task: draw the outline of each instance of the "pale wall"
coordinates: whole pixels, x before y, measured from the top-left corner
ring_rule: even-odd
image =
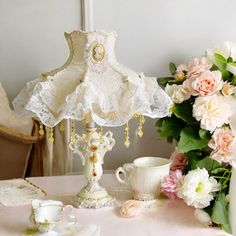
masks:
[[[162,76],[168,74],[168,61],[174,61],[178,63],[186,61],[193,57],[204,53],[204,49],[226,40],[236,41],[236,30],[234,24],[236,20],[236,0],[220,0],[94,0],[94,12],[95,28],[109,30],[116,30],[118,35],[116,51],[118,59],[126,65],[138,71],[142,71],[151,76]],[[80,27],[80,9],[79,0],[0,0],[0,79],[6,89],[8,94],[11,99],[16,96],[20,89],[24,86],[25,82],[37,77],[41,72],[50,70],[62,64],[67,57],[68,50],[63,35],[63,31],[70,31]],[[128,151],[123,145],[123,129],[118,128],[113,131],[118,144],[106,159],[105,168],[112,169],[139,156],[152,155],[168,156],[170,148],[165,141],[158,138],[154,125],[155,121],[148,120],[145,126],[145,134],[143,139],[136,139],[132,131],[132,145]],[[81,162],[75,161],[75,171],[79,168]]]

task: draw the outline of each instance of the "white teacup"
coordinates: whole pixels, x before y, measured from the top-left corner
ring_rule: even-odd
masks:
[[[41,232],[47,232],[52,230],[59,222],[63,220],[64,217],[69,216],[69,215],[72,211],[73,207],[70,205],[62,206],[64,205],[60,202],[54,201],[45,201],[37,200],[37,199],[32,201],[32,212],[31,219],[37,229]]]
[[[171,160],[166,159],[158,157],[142,157],[137,159],[136,159],[131,163],[124,164],[123,167],[119,167],[115,172],[117,180],[121,183],[130,186],[134,193],[134,199],[139,200],[143,200],[143,201],[155,199],[160,192],[161,185],[162,179],[168,176],[171,164]],[[124,176],[122,179],[120,176],[121,172]]]

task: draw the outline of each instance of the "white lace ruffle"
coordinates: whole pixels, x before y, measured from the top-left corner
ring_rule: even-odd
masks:
[[[153,118],[165,116],[169,114],[169,109],[172,103],[170,98],[158,85],[155,78],[150,78],[140,75],[118,63],[115,58],[114,49],[114,45],[116,34],[97,31],[88,33],[77,31],[73,31],[69,36],[68,42],[71,50],[70,60],[62,68],[54,73],[50,72],[46,76],[27,83],[26,86],[15,99],[13,103],[15,110],[22,115],[27,116],[38,116],[43,123],[47,126],[53,127],[64,119],[84,120],[86,114],[91,112],[93,120],[99,125],[104,126],[119,126],[124,124],[132,118],[133,114],[138,112]]]

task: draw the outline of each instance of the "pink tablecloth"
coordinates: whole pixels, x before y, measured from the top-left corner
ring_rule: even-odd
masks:
[[[120,217],[116,208],[104,208],[95,210],[91,209],[75,209],[74,213],[77,217],[80,223],[84,225],[92,223],[101,226],[101,236],[183,236],[225,236],[230,235],[216,228],[210,228],[202,226],[194,217],[194,210],[180,201],[164,201],[158,208],[148,209],[141,217],[137,218],[128,219]],[[71,198],[85,183],[83,176],[60,176],[58,177],[46,177],[30,178],[29,180],[46,191],[51,199],[63,199],[67,203]],[[29,226],[30,206],[8,207],[0,206],[0,236],[10,236],[21,235],[25,228]],[[101,183],[105,186],[111,189],[118,185],[113,175],[107,174],[103,176]]]

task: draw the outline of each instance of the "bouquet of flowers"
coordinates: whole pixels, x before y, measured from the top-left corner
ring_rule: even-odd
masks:
[[[162,192],[171,199],[183,199],[187,205],[196,208],[195,214],[202,222],[213,225],[217,225],[226,231],[230,233],[230,227],[228,213],[229,199],[228,201],[229,186],[232,166],[236,168],[236,115],[233,113],[236,112],[236,45],[227,42],[210,50],[207,50],[205,55],[199,58],[195,58],[188,63],[177,66],[173,63],[169,65],[171,76],[167,77],[158,78],[158,82],[172,98],[173,102],[170,115],[159,120],[156,125],[161,137],[165,137],[176,145],[176,149],[172,155],[173,160],[170,175],[165,180],[162,185]]]

